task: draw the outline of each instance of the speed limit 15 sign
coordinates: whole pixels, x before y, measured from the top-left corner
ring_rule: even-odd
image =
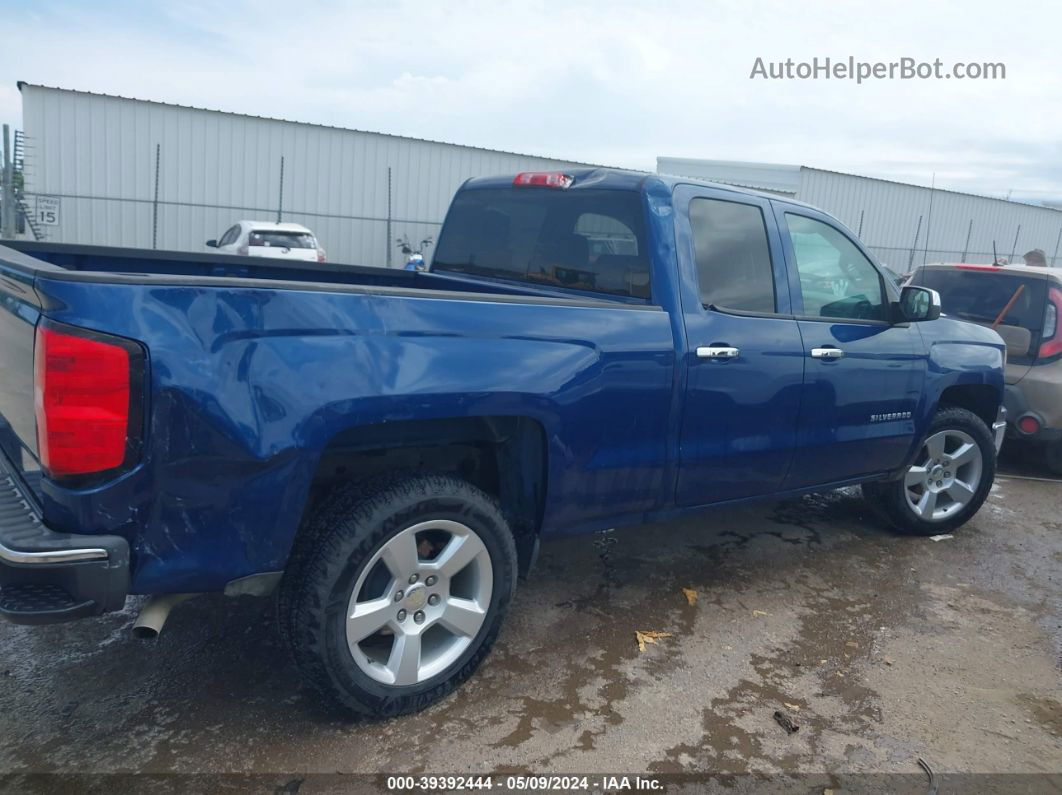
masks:
[[[61,201],[59,197],[38,195],[36,198],[35,211],[35,219],[38,224],[54,226],[59,225],[60,221],[60,213]]]

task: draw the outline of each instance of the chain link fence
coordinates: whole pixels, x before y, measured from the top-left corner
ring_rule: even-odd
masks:
[[[361,205],[362,211],[325,211],[304,207],[305,200],[292,195],[293,174],[284,157],[279,158],[268,178],[251,180],[231,192],[258,195],[254,201],[181,200],[172,194],[198,191],[181,179],[169,179],[180,184],[168,188],[164,147],[156,145],[152,170],[138,169],[133,180],[115,180],[115,192],[40,191],[35,187],[39,180],[29,179],[21,193],[20,224],[27,225],[24,236],[69,243],[183,251],[207,252],[206,240],[218,238],[238,220],[297,223],[312,230],[331,261],[350,264],[403,267],[407,256],[399,251],[403,238],[419,248],[423,240],[436,240],[446,204],[438,211],[438,218],[414,217],[396,211],[395,170],[387,166],[367,178],[378,182],[367,196],[353,196],[346,204]],[[234,172],[221,180],[236,184],[242,178]],[[313,204],[322,204],[320,196],[310,196]],[[305,194],[307,178],[298,187]],[[261,190],[262,184],[270,184],[272,191]],[[423,253],[430,258],[430,243]]]
[[[217,238],[238,220],[300,223],[313,231],[332,262],[402,268],[407,258],[399,249],[403,238],[419,249],[421,240],[436,240],[452,191],[425,185],[429,200],[413,195],[418,173],[385,166],[361,170],[349,178],[359,184],[330,201],[326,190],[315,190],[316,182],[326,182],[327,164],[317,164],[315,173],[302,173],[281,155],[269,164],[256,163],[253,174],[246,173],[246,164],[238,164],[228,173],[211,174],[217,187],[212,196],[203,174],[184,167],[161,143],[153,146],[153,163],[106,162],[106,167],[118,175],[76,182],[114,185],[111,191],[41,191],[37,187],[32,143],[16,132],[18,166],[10,171],[19,188],[12,202],[26,236],[63,242],[188,251],[209,251],[204,241]],[[1027,248],[1019,225],[1013,237],[995,251],[968,249],[976,225],[973,218],[965,229],[933,229],[933,236],[951,240],[966,239],[967,248],[925,248],[929,217],[911,218],[912,242],[906,245],[870,240],[864,242],[881,262],[901,275],[930,262],[964,262],[989,265],[998,257],[1020,264]],[[1062,227],[1055,240],[1039,243],[1050,266],[1058,266]],[[243,197],[251,200],[221,200],[221,195]],[[422,253],[430,261],[433,247],[429,244]],[[398,184],[406,186],[407,195],[397,196]],[[865,213],[860,211],[857,233],[861,232]]]

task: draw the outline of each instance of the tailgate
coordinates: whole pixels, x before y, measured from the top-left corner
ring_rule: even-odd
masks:
[[[40,314],[39,299],[33,287],[33,274],[20,266],[18,259],[24,257],[6,248],[0,256],[0,447],[15,469],[22,474],[38,471],[35,418],[33,399],[33,356],[35,327]]]

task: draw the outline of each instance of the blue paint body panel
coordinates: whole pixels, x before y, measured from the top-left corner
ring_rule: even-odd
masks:
[[[328,444],[354,429],[405,421],[493,417],[524,417],[542,429],[546,467],[540,531],[545,536],[637,523],[711,504],[856,481],[897,469],[913,453],[945,387],[984,384],[1002,393],[1002,342],[993,331],[947,319],[918,324],[853,324],[804,320],[793,284],[791,246],[773,219],[768,224],[779,311],[769,318],[728,315],[699,305],[686,208],[691,197],[713,194],[759,205],[768,219],[793,204],[692,181],[606,171],[574,172],[577,185],[637,192],[644,203],[653,300],[623,299],[489,278],[360,268],[268,267],[239,258],[32,244],[0,250],[0,441],[7,458],[28,471],[37,457],[32,405],[32,332],[40,317],[140,341],[148,351],[145,454],[132,471],[89,489],[68,489],[44,477],[37,493],[47,525],[66,533],[123,535],[130,542],[133,593],[220,591],[231,579],[283,569]],[[696,346],[714,343],[740,345],[745,355],[729,363],[697,359]],[[810,360],[809,348],[831,341],[852,352],[839,363]],[[462,190],[508,187],[510,178],[469,180]],[[910,412],[909,419],[872,424],[871,414]]]

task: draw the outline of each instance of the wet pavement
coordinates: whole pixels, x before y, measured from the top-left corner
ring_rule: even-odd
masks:
[[[465,688],[422,714],[388,721],[345,722],[325,713],[304,690],[275,637],[269,602],[202,597],[178,607],[158,642],[140,642],[129,635],[136,608],[97,620],[38,629],[0,624],[0,772],[227,772],[279,774],[378,772],[582,772],[844,773],[919,772],[917,758],[928,760],[937,772],[1062,772],[1062,483],[1001,476],[981,513],[951,539],[936,541],[892,535],[865,509],[856,489],[715,511],[680,521],[552,542],[544,546],[537,570],[521,587],[495,651]],[[635,631],[669,633],[639,652]],[[790,735],[773,718],[782,709],[801,727]],[[1052,476],[1017,462],[1010,468],[1026,476]]]

